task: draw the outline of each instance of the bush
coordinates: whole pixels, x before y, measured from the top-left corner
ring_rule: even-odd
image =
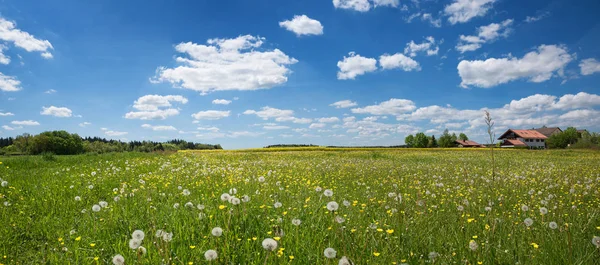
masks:
[[[42,157],[44,161],[56,161],[56,157],[55,157],[54,153],[50,152],[45,152],[41,154]]]

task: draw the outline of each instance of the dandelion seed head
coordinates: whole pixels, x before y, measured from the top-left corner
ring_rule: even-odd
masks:
[[[548,213],[548,209],[544,207],[542,207],[538,210],[540,210],[540,214],[542,215],[546,215]]]
[[[123,265],[125,264],[125,260],[123,256],[119,254],[118,254],[113,257],[112,261],[114,265]]]
[[[337,253],[335,249],[331,248],[326,248],[324,251],[324,256],[327,258],[331,259],[335,258]]]
[[[531,227],[529,226],[533,225],[534,221],[530,218],[526,218],[524,221],[524,223],[527,227]]]
[[[331,197],[333,195],[333,191],[329,189],[326,189],[324,192],[324,196],[329,197]]]
[[[144,239],[145,237],[145,233],[141,230],[135,230],[132,234],[132,238],[135,239],[140,240],[140,241]]]
[[[594,236],[592,239],[592,244],[593,244],[598,248],[600,248],[600,237],[598,236]]]
[[[99,212],[101,209],[100,205],[95,204],[95,205],[92,206],[92,210],[95,212]]]
[[[222,228],[218,227],[216,227],[212,229],[211,234],[216,237],[220,237],[221,236],[223,232]]]
[[[207,250],[204,254],[204,256],[207,261],[211,261],[217,259],[218,256],[216,251],[211,249],[212,250]]]
[[[100,201],[99,204],[102,208],[104,208],[108,207],[108,202],[104,201]]]
[[[556,222],[553,221],[549,223],[549,228],[553,229],[553,230],[558,228],[558,226]]]
[[[77,201],[81,201],[81,197],[79,196],[75,196],[74,200]]]
[[[327,209],[330,211],[337,211],[339,207],[338,203],[334,201],[332,201],[327,204]]]
[[[277,247],[277,241],[271,238],[267,238],[263,240],[262,243],[263,248],[269,251],[274,251]]]
[[[303,222],[299,219],[295,219],[297,218],[293,219],[292,220],[292,224],[296,226],[298,226]]]
[[[521,210],[525,212],[529,211],[529,207],[526,205],[522,205]]]
[[[224,201],[229,201],[230,197],[231,198],[230,194],[226,193],[223,193],[220,197],[221,200]]]
[[[243,195],[242,198],[242,202],[246,203],[250,201],[250,196],[246,195]]]
[[[353,265],[353,263],[345,256],[344,256],[339,260],[338,265]]]
[[[129,246],[130,248],[135,250],[136,249],[140,247],[142,242],[141,240],[138,240],[134,238],[131,238],[129,242]]]
[[[281,202],[277,202],[275,203],[274,204],[274,208],[278,208],[282,207],[282,203]]]

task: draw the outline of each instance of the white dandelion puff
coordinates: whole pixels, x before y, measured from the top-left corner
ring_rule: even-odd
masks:
[[[136,249],[140,247],[142,242],[141,240],[138,240],[134,238],[131,238],[129,242],[129,246],[130,248],[135,250]]]
[[[168,242],[172,241],[173,235],[173,233],[170,233],[164,232],[162,236],[163,241]]]
[[[299,219],[292,219],[292,224],[296,226],[298,226],[303,222]]]
[[[132,234],[132,238],[135,239],[140,240],[140,241],[144,239],[145,237],[145,233],[141,230],[135,230]]]
[[[337,211],[339,207],[338,203],[334,201],[332,201],[328,203],[327,206],[326,206],[329,211]]]
[[[218,256],[216,251],[211,249],[212,250],[207,250],[204,254],[204,256],[207,261],[211,261],[217,259]]]
[[[263,248],[269,251],[274,251],[277,247],[278,246],[277,241],[271,238],[267,238],[263,240],[262,243]]]
[[[542,215],[546,215],[548,213],[548,209],[544,207],[542,207],[538,210],[540,210],[540,214]]]
[[[237,194],[237,189],[235,188],[231,188],[229,191],[229,193],[233,195]]]
[[[100,201],[99,204],[102,208],[104,208],[108,207],[108,202],[104,201]]]
[[[525,212],[529,211],[529,207],[526,205],[522,205],[521,210]]]
[[[187,208],[193,208],[194,206],[192,202],[187,202],[184,206]]]
[[[81,197],[79,196],[75,196],[74,200],[77,201],[81,201]]]
[[[344,256],[339,260],[338,265],[353,265],[353,263],[345,256]]]
[[[344,199],[343,204],[345,207],[349,207],[351,204],[349,201],[345,200]]]
[[[250,196],[246,195],[243,195],[242,198],[242,202],[246,203],[250,201]]]
[[[555,229],[559,228],[558,227],[557,223],[553,221],[549,223],[549,228],[554,230]]]
[[[262,176],[258,178],[258,181],[261,183],[265,182],[265,178]]]
[[[185,196],[189,196],[191,193],[188,189],[184,189],[182,192],[183,195]]]
[[[530,218],[526,218],[524,221],[524,223],[527,227],[531,227],[529,226],[533,225],[534,221]]]
[[[145,255],[147,253],[147,249],[145,247],[141,246],[137,249],[138,251],[138,253],[142,254],[140,255]]]
[[[337,253],[335,249],[331,248],[326,248],[324,251],[324,256],[327,258],[331,259],[335,258]]]
[[[202,204],[198,204],[197,207],[198,210],[204,210],[205,208],[206,207]]]
[[[600,248],[600,237],[598,236],[594,236],[592,239],[592,244],[593,244],[598,248]]]
[[[223,232],[222,228],[218,227],[216,227],[212,229],[211,234],[216,237],[220,237],[221,236]]]
[[[114,265],[123,265],[125,264],[125,260],[123,256],[119,254],[118,254],[113,257],[112,261]]]
[[[274,204],[274,208],[278,208],[282,207],[282,203],[281,202],[277,202]]]
[[[327,197],[331,197],[333,195],[333,191],[329,189],[327,189],[324,191],[324,195]]]
[[[99,212],[101,209],[100,205],[95,204],[95,205],[92,206],[92,210],[95,212]]]
[[[180,204],[179,203],[175,203],[173,206],[174,210],[175,209],[179,208]]]
[[[469,243],[469,249],[472,251],[476,251],[478,249],[478,245],[476,241],[472,240]]]
[[[345,222],[345,219],[344,218],[340,216],[336,216],[335,219],[336,222],[341,224],[341,223]]]
[[[165,232],[164,231],[159,229],[159,230],[156,231],[155,236],[155,237],[159,238],[162,237]]]
[[[230,194],[226,193],[223,193],[220,197],[221,200],[224,201],[229,201],[230,197],[231,198]]]
[[[315,188],[316,192],[321,192],[322,190],[322,188],[321,187],[317,187]]]

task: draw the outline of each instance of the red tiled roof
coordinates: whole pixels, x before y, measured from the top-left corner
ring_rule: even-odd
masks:
[[[461,140],[456,140],[456,143],[460,144],[458,145],[467,146],[480,146],[482,145],[474,141],[468,140],[465,141]]]
[[[524,130],[508,129],[499,139],[503,139],[505,135],[512,131],[517,136],[520,138],[529,139],[547,139],[547,137],[541,133],[535,130]]]
[[[504,140],[504,141],[502,145],[506,145],[521,146],[527,146],[527,145],[519,140],[513,139],[508,139]]]

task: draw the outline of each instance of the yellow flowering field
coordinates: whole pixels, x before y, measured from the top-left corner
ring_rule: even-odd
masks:
[[[190,152],[171,154],[123,154],[66,156],[47,161],[39,157],[0,157],[0,264],[360,264],[600,264],[600,153],[591,151],[551,151],[495,150],[495,175],[489,150],[315,150],[261,152],[250,151]]]

